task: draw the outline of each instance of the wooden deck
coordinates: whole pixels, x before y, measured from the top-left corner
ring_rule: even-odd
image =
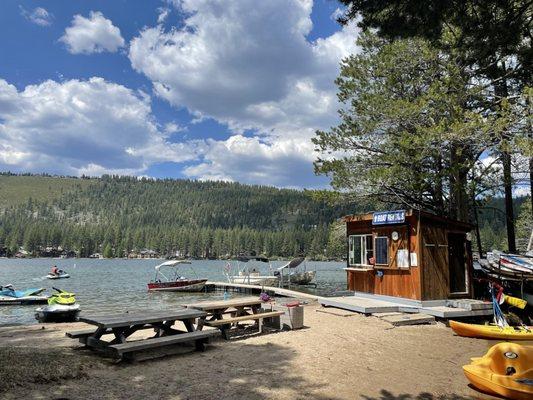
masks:
[[[364,296],[356,294],[352,296],[332,297],[322,297],[318,299],[319,303],[326,307],[333,307],[365,314],[369,315],[379,313],[403,312],[404,313],[421,313],[440,318],[453,318],[483,316],[489,316],[493,314],[492,305],[488,303],[474,300],[460,301],[447,300],[426,302],[417,302],[399,298],[392,300],[392,298],[378,295],[366,295]]]

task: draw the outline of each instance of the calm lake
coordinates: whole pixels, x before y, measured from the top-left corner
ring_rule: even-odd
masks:
[[[52,294],[52,286],[75,293],[83,313],[122,312],[143,309],[162,309],[190,302],[224,297],[222,293],[183,294],[170,292],[164,293],[148,293],[146,284],[155,276],[154,267],[165,260],[137,259],[132,260],[118,259],[43,259],[0,259],[0,285],[12,284],[17,289],[42,287],[47,289],[46,293]],[[345,262],[317,262],[309,261],[306,269],[317,271],[316,280],[317,288],[301,288],[302,291],[320,294],[346,289]],[[226,281],[224,270],[227,261],[219,260],[196,260],[190,265],[183,266],[183,276],[193,277],[195,273],[200,277],[218,281]],[[35,323],[34,310],[37,306],[28,305],[26,306],[0,306],[0,325],[25,324]],[[45,277],[53,264],[71,274],[69,279],[50,280]],[[263,273],[268,273],[268,265],[260,263],[253,263]],[[285,265],[285,261],[272,261],[273,268]],[[232,262],[235,271],[236,262]]]

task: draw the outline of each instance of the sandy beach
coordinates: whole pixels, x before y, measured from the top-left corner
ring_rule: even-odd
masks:
[[[0,352],[3,362],[0,374],[0,398],[5,399],[206,399],[304,399],[308,400],[343,399],[484,399],[493,398],[471,389],[460,368],[470,357],[483,355],[490,345],[487,341],[457,337],[443,324],[395,327],[376,318],[311,304],[305,307],[305,329],[265,334],[232,341],[215,340],[204,353],[195,352],[139,362],[117,364],[81,348],[77,341],[64,337],[66,331],[84,328],[84,324],[44,324],[0,328]]]

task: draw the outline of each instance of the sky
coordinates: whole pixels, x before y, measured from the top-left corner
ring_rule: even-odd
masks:
[[[296,188],[323,188],[328,186],[328,178],[313,173],[313,162],[316,157],[311,139],[317,129],[327,129],[336,124],[338,105],[334,81],[338,74],[340,60],[356,51],[357,28],[352,25],[342,27],[334,20],[341,10],[336,0],[144,0],[41,1],[3,0],[0,6],[0,171],[46,173],[77,176],[110,174],[234,181],[244,183]]]

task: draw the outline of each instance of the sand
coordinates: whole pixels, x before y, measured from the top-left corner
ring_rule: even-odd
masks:
[[[216,340],[205,353],[194,352],[134,363],[114,363],[80,347],[78,341],[64,337],[65,331],[85,328],[84,324],[55,324],[0,328],[0,356],[4,354],[0,376],[0,399],[8,399],[230,399],[303,399],[307,400],[348,399],[404,400],[413,399],[488,399],[493,398],[471,389],[460,368],[472,357],[483,355],[490,345],[487,341],[457,337],[443,324],[393,327],[380,319],[328,308],[324,309],[315,304],[305,307],[305,329],[272,333],[230,341]],[[8,374],[7,364],[20,364],[16,374]],[[49,365],[53,372],[47,376]]]

